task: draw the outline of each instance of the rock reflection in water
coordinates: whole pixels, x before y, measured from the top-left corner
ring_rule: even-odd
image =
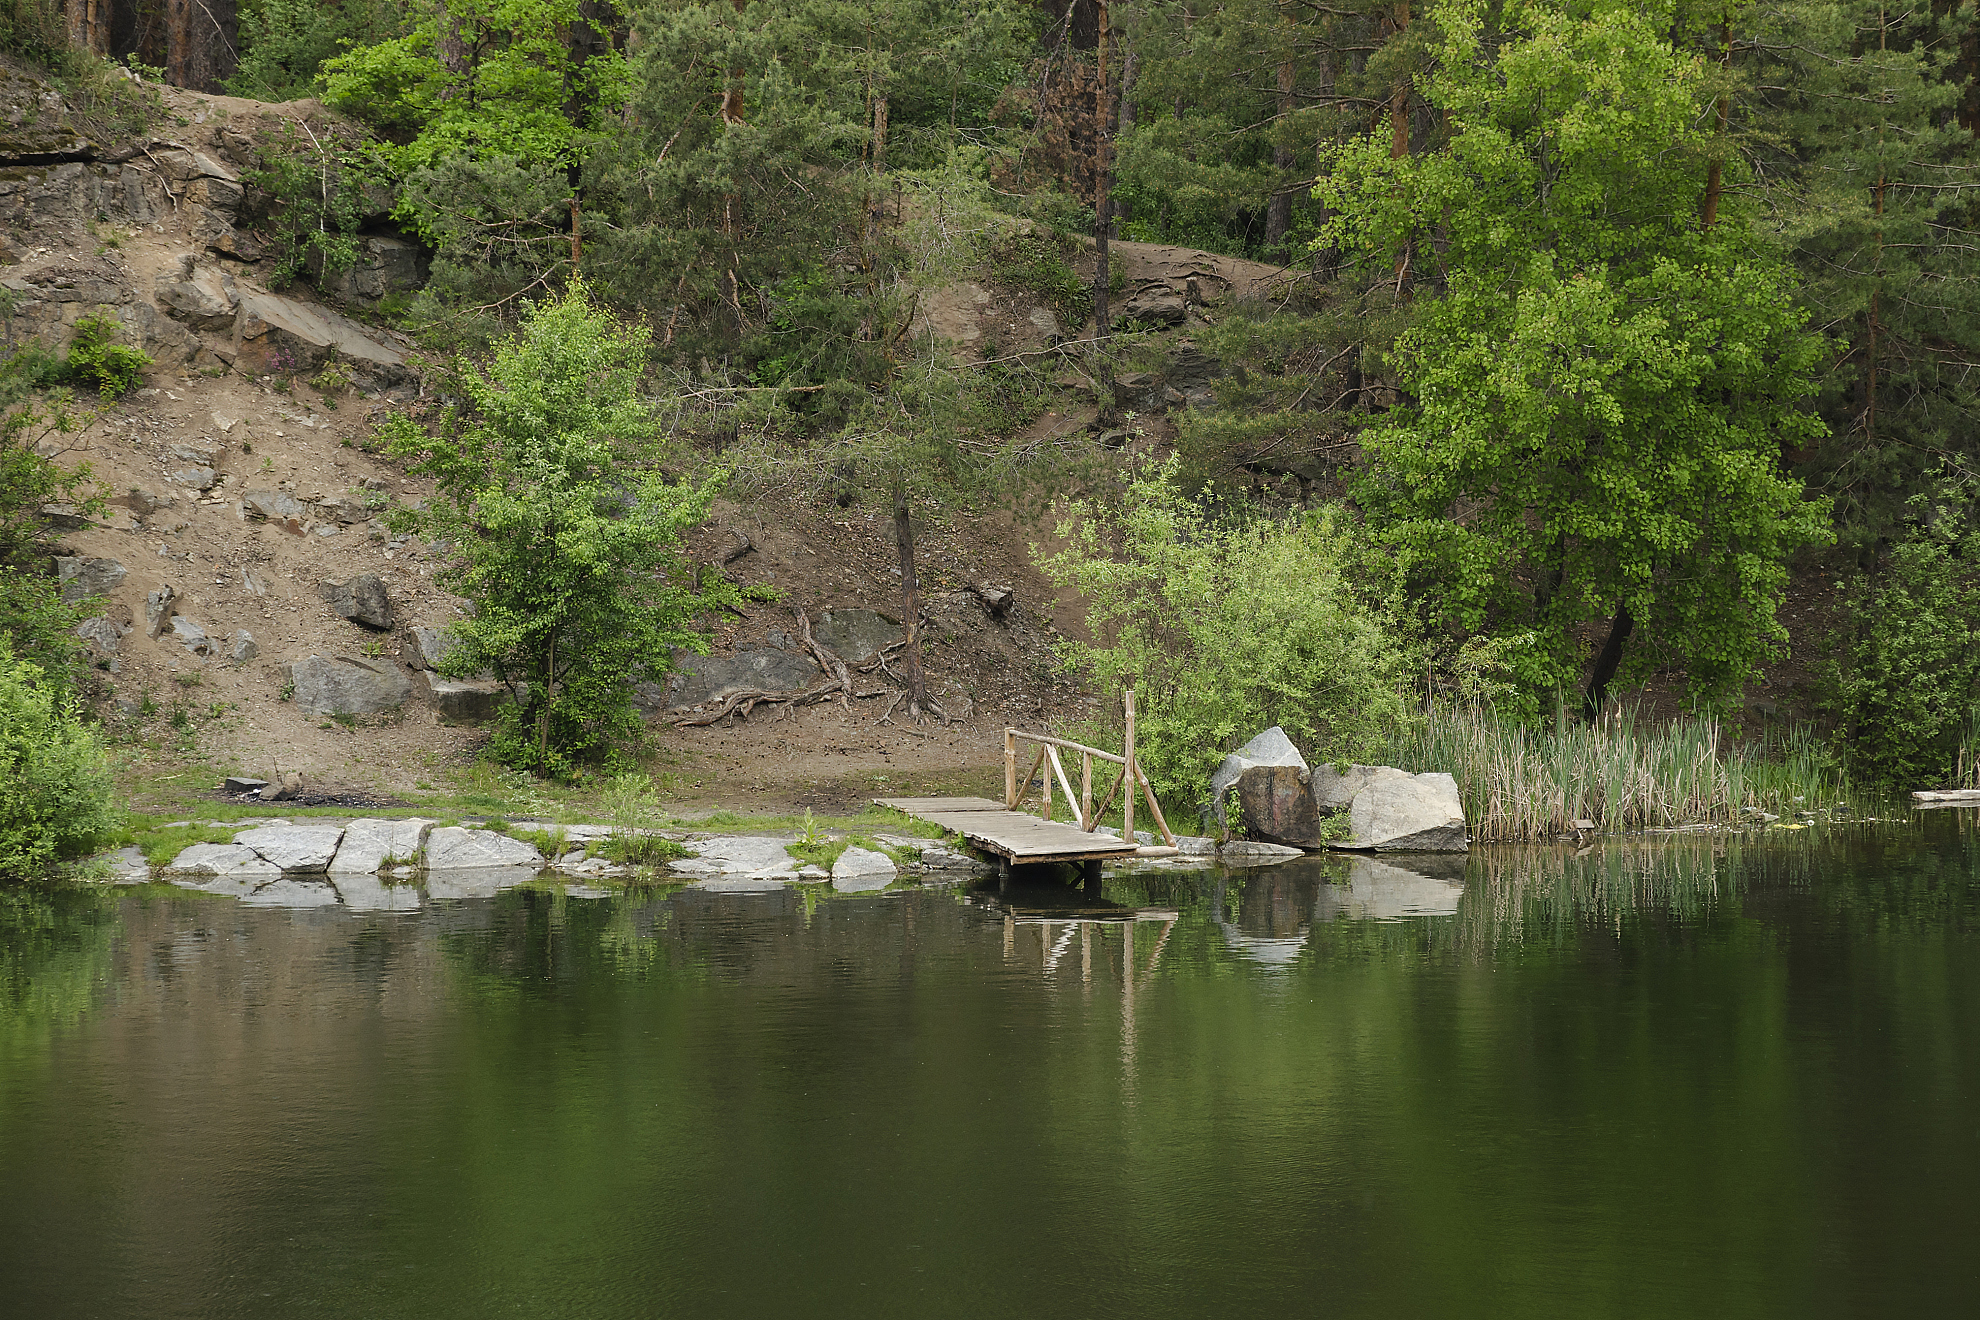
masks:
[[[1305,947],[1318,891],[1325,888],[1325,873],[1304,863],[1243,873],[1242,880],[1218,878],[1214,911],[1220,914],[1217,924],[1227,947],[1237,954],[1272,968],[1285,968],[1295,962]]]
[[[1349,858],[1346,883],[1324,886],[1314,910],[1315,919],[1324,921],[1341,919],[1389,921],[1418,917],[1455,916],[1465,891],[1465,859],[1461,857],[1444,858],[1425,855],[1402,862],[1364,857]]]

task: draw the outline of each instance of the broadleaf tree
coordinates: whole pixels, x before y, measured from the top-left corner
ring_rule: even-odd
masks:
[[[1442,149],[1397,157],[1385,130],[1343,149],[1318,192],[1335,216],[1324,239],[1357,256],[1373,280],[1411,271],[1416,320],[1392,355],[1402,398],[1361,434],[1367,461],[1355,494],[1443,625],[1507,639],[1502,653],[1530,694],[1585,685],[1584,707],[1598,710],[1614,678],[1680,669],[1698,697],[1726,699],[1786,638],[1775,614],[1792,550],[1827,538],[1827,508],[1782,471],[1782,453],[1819,435],[1823,425],[1806,406],[1822,346],[1795,303],[1792,271],[1767,253],[1728,186],[1713,224],[1702,212],[1713,128],[1698,58],[1671,50],[1669,14],[1649,5],[1514,0],[1494,14],[1482,0],[1452,0],[1438,8],[1437,70],[1422,80],[1422,93],[1449,121]]]
[[[639,743],[641,722],[632,700],[632,679],[666,674],[676,649],[706,653],[707,639],[693,621],[735,593],[718,580],[707,586],[683,549],[683,537],[705,519],[718,482],[669,482],[652,461],[653,415],[637,388],[648,351],[648,331],[619,325],[577,282],[563,296],[532,306],[513,335],[497,343],[485,365],[463,365],[456,376],[458,404],[444,415],[436,436],[400,416],[391,423],[391,451],[436,480],[436,497],[409,521],[450,549],[452,561],[441,582],[473,603],[474,615],[452,626],[456,644],[440,668],[452,678],[490,670],[514,690],[490,749],[504,763],[550,776],[567,777],[585,762],[613,762]]]

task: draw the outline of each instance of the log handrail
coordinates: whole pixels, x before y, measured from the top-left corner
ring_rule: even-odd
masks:
[[[1054,778],[1058,781],[1084,832],[1095,832],[1100,820],[1124,786],[1122,838],[1133,842],[1136,788],[1140,789],[1159,832],[1170,847],[1176,847],[1176,838],[1168,824],[1146,776],[1135,757],[1135,697],[1131,688],[1124,692],[1125,735],[1124,754],[1115,754],[1067,739],[1005,726],[1005,808],[1016,812],[1041,768],[1045,771],[1041,797],[1045,819],[1052,819]],[[1121,775],[1095,810],[1093,803],[1093,764],[1095,760],[1122,766]],[[1018,742],[1037,744],[1038,752],[1020,787],[1017,769]],[[1060,750],[1079,753],[1081,760],[1080,786],[1076,793],[1059,755]]]

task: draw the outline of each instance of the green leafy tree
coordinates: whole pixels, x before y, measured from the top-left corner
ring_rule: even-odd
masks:
[[[1513,640],[1508,664],[1531,692],[1586,683],[1586,707],[1599,708],[1614,677],[1679,666],[1700,697],[1728,698],[1786,637],[1774,616],[1791,550],[1826,538],[1826,508],[1780,471],[1780,452],[1819,436],[1823,425],[1804,408],[1822,346],[1794,302],[1793,273],[1759,246],[1730,190],[1715,225],[1702,214],[1709,149],[1698,62],[1667,45],[1668,18],[1630,4],[1509,3],[1495,35],[1478,0],[1453,0],[1439,7],[1438,69],[1422,92],[1451,121],[1449,144],[1435,153],[1397,157],[1385,132],[1345,149],[1319,195],[1337,214],[1329,235],[1386,279],[1418,278],[1415,323],[1394,352],[1403,398],[1361,435],[1369,462],[1356,493],[1440,618],[1466,634],[1487,630]],[[1605,634],[1590,665],[1582,639]]]
[[[66,469],[47,453],[94,419],[95,413],[74,410],[60,393],[53,400],[23,403],[0,420],[0,640],[8,645],[12,656],[36,666],[39,684],[61,701],[75,689],[83,651],[73,629],[91,611],[63,602],[45,567],[53,548],[47,506],[66,505],[99,514],[105,505],[87,463]],[[0,364],[0,400],[58,369],[52,359],[25,354]]]
[[[621,327],[578,284],[562,297],[532,306],[514,335],[498,343],[485,366],[462,366],[454,389],[461,402],[444,416],[438,437],[397,418],[391,448],[437,482],[437,498],[412,522],[452,549],[445,584],[474,603],[474,616],[454,626],[458,642],[443,669],[455,677],[490,669],[518,693],[491,746],[499,760],[546,775],[568,776],[584,761],[609,761],[637,744],[642,730],[630,689],[634,677],[668,673],[675,649],[706,652],[706,638],[692,622],[725,597],[701,589],[696,567],[683,555],[682,537],[705,518],[716,484],[669,483],[652,464],[653,415],[637,390],[648,347],[647,331]]]
[[[1844,623],[1830,645],[1827,673],[1830,712],[1853,779],[1897,791],[1942,785],[1972,766],[1976,704],[1980,697],[1980,533],[1973,532],[1970,511],[1976,491],[1974,481],[1946,475],[1931,490],[1911,497],[1904,532],[1875,570],[1852,583],[1844,602]]]
[[[0,633],[0,879],[27,879],[45,873],[58,862],[82,855],[111,837],[121,824],[107,756],[94,729],[82,722],[72,701],[63,699],[38,666],[15,656],[8,638]]]
[[[1132,471],[1117,499],[1077,501],[1059,530],[1068,547],[1043,562],[1054,582],[1080,593],[1094,643],[1067,643],[1064,657],[1108,692],[1135,685],[1139,702],[1137,750],[1159,795],[1192,806],[1222,756],[1264,728],[1277,723],[1314,757],[1354,761],[1368,755],[1411,718],[1410,684],[1416,653],[1392,615],[1394,575],[1355,534],[1350,516],[1331,505],[1289,520],[1216,520],[1179,492],[1174,461]]]
[[[241,50],[235,73],[224,84],[231,95],[278,102],[314,95],[320,66],[352,46],[365,46],[403,35],[407,6],[399,0],[244,0],[239,6],[238,38]]]

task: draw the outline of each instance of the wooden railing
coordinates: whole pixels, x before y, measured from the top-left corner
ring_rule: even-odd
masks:
[[[1005,727],[1005,807],[1017,811],[1034,779],[1043,767],[1042,814],[1048,821],[1053,815],[1053,785],[1055,777],[1077,814],[1079,829],[1092,833],[1125,785],[1128,789],[1122,801],[1122,838],[1133,843],[1136,788],[1143,795],[1156,825],[1168,846],[1176,847],[1176,838],[1168,825],[1152,789],[1135,756],[1135,711],[1133,690],[1124,693],[1125,736],[1124,753],[1119,755],[1064,739]],[[1120,774],[1095,810],[1093,798],[1094,761],[1121,766]],[[1018,742],[1037,743],[1039,752],[1021,781],[1018,774]],[[1080,783],[1076,794],[1059,754],[1061,750],[1080,754]]]

